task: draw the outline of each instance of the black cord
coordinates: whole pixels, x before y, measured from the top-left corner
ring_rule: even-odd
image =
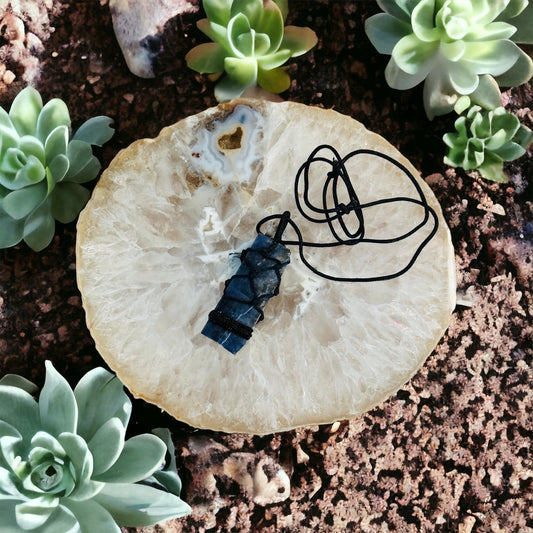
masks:
[[[386,154],[370,149],[354,150],[342,158],[334,147],[324,144],[314,149],[307,160],[299,169],[294,182],[294,195],[297,208],[301,215],[310,222],[320,224],[327,224],[335,241],[318,243],[304,240],[302,233],[297,224],[291,219],[289,211],[264,217],[256,226],[257,233],[261,233],[261,227],[270,220],[281,219],[273,240],[284,245],[298,246],[300,259],[313,273],[328,280],[348,282],[368,282],[389,280],[400,276],[411,268],[424,248],[437,232],[438,226],[438,218],[436,212],[429,206],[421,188],[415,177],[405,166]],[[379,276],[363,277],[341,277],[330,275],[321,271],[309,263],[304,254],[304,248],[326,248],[340,246],[353,246],[361,243],[388,244],[399,242],[413,235],[426,225],[429,220],[433,225],[430,232],[418,246],[406,266],[393,273]],[[418,198],[403,197],[387,198],[361,204],[356,193],[345,165],[348,160],[359,155],[370,155],[384,159],[400,169],[410,180],[418,194]],[[379,239],[365,237],[364,210],[371,207],[400,202],[406,202],[421,206],[424,210],[423,220],[410,230],[396,237]],[[331,168],[326,177],[322,191],[322,206],[317,207],[309,200],[311,165],[318,162],[329,164]],[[359,225],[355,231],[350,231],[343,218],[351,213],[356,216]],[[287,225],[291,226],[297,236],[297,240],[286,240],[281,237]],[[345,186],[349,201],[346,205],[339,200],[339,185]],[[337,222],[344,235],[340,237],[333,223]],[[318,154],[322,150],[329,150],[330,158]],[[328,207],[330,197],[333,201],[333,207]],[[300,201],[300,188],[304,190]],[[320,219],[312,215],[321,215]]]

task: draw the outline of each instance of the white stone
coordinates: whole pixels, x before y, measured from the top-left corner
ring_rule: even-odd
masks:
[[[143,78],[151,78],[155,77],[152,61],[159,53],[161,38],[160,36],[167,21],[181,13],[195,12],[198,8],[186,0],[152,0],[148,1],[130,0],[109,0],[109,6],[111,11],[114,30],[128,67],[133,74]]]
[[[263,506],[284,501],[290,496],[290,479],[286,472],[271,458],[267,456],[260,460],[255,469],[253,477],[254,496],[253,501],[258,505]]]

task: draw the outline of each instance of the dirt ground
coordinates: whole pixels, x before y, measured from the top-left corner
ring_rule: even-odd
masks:
[[[379,9],[373,1],[292,1],[289,22],[315,29],[320,42],[312,52],[294,61],[289,68],[293,82],[285,99],[335,109],[356,119],[391,142],[418,168],[439,199],[451,230],[456,253],[458,304],[449,329],[420,372],[393,397],[364,416],[332,425],[308,427],[281,434],[257,437],[194,430],[140,401],[135,401],[131,430],[136,433],[160,425],[171,427],[177,449],[178,468],[184,484],[182,497],[193,507],[193,515],[153,531],[192,532],[307,532],[533,532],[533,370],[533,152],[506,167],[510,180],[508,184],[494,184],[444,166],[442,134],[452,129],[452,116],[427,121],[421,105],[421,90],[394,92],[383,80],[387,58],[376,53],[364,34],[363,21]],[[184,53],[205,39],[195,26],[199,13],[182,14],[169,22],[170,32],[153,80],[140,79],[129,73],[114,35],[107,0],[66,1],[27,0],[22,37],[10,39],[6,23],[0,25],[0,106],[8,108],[15,93],[30,82],[40,90],[44,100],[59,96],[67,102],[75,126],[92,116],[104,114],[115,119],[116,135],[98,154],[105,168],[118,151],[140,137],[155,137],[162,127],[216,104],[212,83],[185,67]],[[42,385],[46,358],[73,384],[89,369],[103,364],[87,330],[75,277],[75,223],[59,226],[51,246],[37,254],[24,245],[0,251],[0,374],[18,373]],[[506,105],[533,129],[533,84],[505,92]],[[0,0],[0,17],[5,16],[8,0]],[[250,473],[265,472],[254,481]]]

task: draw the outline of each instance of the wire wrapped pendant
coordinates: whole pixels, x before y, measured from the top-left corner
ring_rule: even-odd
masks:
[[[240,256],[241,264],[235,275],[227,280],[224,292],[214,310],[210,312],[207,323],[202,330],[202,334],[218,343],[231,353],[236,354],[245,344],[252,334],[253,329],[257,322],[263,319],[263,310],[270,299],[279,293],[282,272],[290,261],[290,250],[278,241],[287,221],[281,221],[274,239],[260,232],[249,248],[242,251]]]
[[[297,246],[300,260],[312,273],[333,282],[356,282],[363,283],[385,281],[401,276],[412,267],[422,250],[438,231],[438,216],[429,205],[415,177],[404,165],[386,154],[369,149],[354,150],[343,157],[331,145],[320,145],[312,151],[306,162],[298,170],[294,185],[294,199],[299,215],[315,224],[327,224],[333,239],[325,243],[305,240],[297,223],[292,219],[289,211],[279,214],[269,215],[259,221],[256,227],[258,235],[251,247],[241,252],[241,265],[236,274],[226,282],[226,288],[217,306],[209,315],[209,320],[201,332],[234,354],[240,350],[251,336],[254,327],[263,317],[263,311],[269,299],[278,294],[282,273],[289,260],[290,252],[286,245]],[[380,275],[362,276],[350,276],[329,274],[312,265],[305,256],[305,248],[334,248],[340,246],[353,246],[363,243],[378,245],[386,245],[401,242],[428,225],[430,231],[414,250],[408,262],[398,270]],[[345,165],[347,161],[357,156],[366,154],[383,159],[399,168],[411,182],[417,193],[415,197],[393,197],[360,203]],[[366,237],[364,210],[372,207],[403,203],[420,205],[425,215],[409,229],[391,237]],[[317,162],[331,166],[323,181],[321,205],[312,202],[310,196],[310,167]],[[262,224],[279,218],[279,224],[273,239],[261,232]],[[283,234],[287,226],[291,227],[297,240],[283,239]],[[353,213],[357,222],[355,230],[351,229],[345,221]],[[348,202],[342,204],[339,191],[343,185],[346,191]]]

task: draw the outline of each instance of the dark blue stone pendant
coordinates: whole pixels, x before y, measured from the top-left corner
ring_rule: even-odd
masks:
[[[236,274],[226,282],[225,290],[215,309],[211,312],[207,323],[202,330],[202,334],[218,343],[230,352],[236,354],[251,336],[254,327],[263,317],[263,310],[270,299],[279,293],[282,272],[290,260],[290,251],[286,246],[280,243],[278,239],[259,233],[253,244],[240,254],[241,264]]]

